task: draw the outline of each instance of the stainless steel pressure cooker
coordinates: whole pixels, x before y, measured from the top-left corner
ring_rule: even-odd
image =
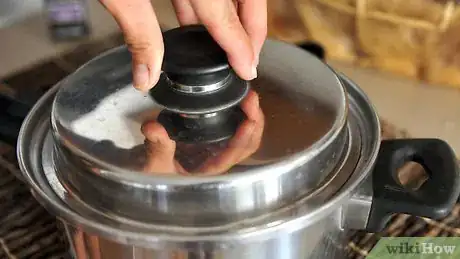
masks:
[[[225,54],[202,26],[185,26],[164,32],[165,53],[161,78],[149,93],[141,93],[131,86],[131,55],[124,45],[95,58],[64,79],[42,97],[29,112],[19,133],[17,154],[23,178],[38,201],[63,222],[74,258],[121,259],[193,259],[338,259],[344,257],[343,247],[349,230],[381,231],[393,213],[402,213],[431,218],[442,218],[450,212],[460,193],[459,172],[453,151],[444,141],[437,139],[417,139],[381,140],[379,121],[375,109],[360,88],[345,76],[336,72],[316,57],[301,48],[273,40],[267,40],[261,53],[257,79],[250,82],[241,79],[230,67]],[[424,167],[430,178],[418,189],[406,188],[398,179],[396,170],[409,161],[417,162]]]

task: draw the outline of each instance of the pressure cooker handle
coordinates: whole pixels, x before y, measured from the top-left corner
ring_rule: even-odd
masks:
[[[10,145],[15,146],[22,123],[31,108],[28,104],[7,96],[5,95],[0,95],[0,141],[4,142]]]
[[[382,141],[378,157],[373,172],[373,196],[372,203],[366,230],[369,232],[378,232],[383,230],[393,214],[400,213],[436,219],[442,218],[446,216],[450,213],[454,206],[460,193],[460,185],[459,170],[456,157],[450,146],[442,140],[436,139],[402,139],[400,140],[388,140]],[[416,162],[422,166],[428,175],[428,179],[418,189],[414,190],[404,187],[398,179],[397,170],[410,161]]]

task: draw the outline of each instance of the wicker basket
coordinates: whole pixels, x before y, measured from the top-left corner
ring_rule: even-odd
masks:
[[[284,41],[292,43],[296,43],[304,41],[307,37],[307,31],[306,31],[300,16],[296,10],[294,4],[289,0],[267,0],[268,8],[268,36],[274,38]]]
[[[460,6],[455,1],[439,0],[271,0],[269,14],[269,26],[272,35],[278,33],[275,37],[292,42],[288,37],[282,36],[279,28],[286,27],[286,34],[293,35],[292,30],[304,30],[296,40],[300,41],[301,37],[317,41],[325,47],[328,58],[352,63],[360,66],[376,68],[432,83],[460,87]],[[303,23],[303,27],[295,23]],[[279,21],[284,18],[284,22]]]

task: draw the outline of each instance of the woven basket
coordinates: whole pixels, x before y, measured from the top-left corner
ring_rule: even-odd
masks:
[[[460,87],[460,6],[455,1],[439,0],[271,0],[271,9],[278,8],[278,13],[272,11],[272,15],[278,14],[277,20],[273,18],[268,22],[273,31],[280,33],[283,22],[279,21],[282,17],[291,24],[295,24],[295,17],[299,17],[298,21],[304,25],[290,25],[286,31],[291,31],[295,28],[305,33],[297,33],[305,38],[319,42],[325,47],[328,58],[352,63],[360,66],[376,68],[432,83]],[[281,40],[290,40],[286,37],[280,36]],[[290,13],[281,15],[282,11]],[[280,8],[281,3],[285,4]]]
[[[268,23],[268,36],[274,38],[284,41],[292,43],[296,43],[304,41],[307,37],[307,34],[301,18],[291,1],[292,0],[267,0],[268,7],[268,11],[267,15]]]

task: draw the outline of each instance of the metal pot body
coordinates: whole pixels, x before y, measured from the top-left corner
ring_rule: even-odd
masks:
[[[198,244],[190,244],[190,249],[174,249],[172,250],[148,248],[133,245],[129,245],[115,242],[111,240],[85,232],[80,228],[64,223],[69,241],[71,246],[73,257],[77,259],[122,259],[277,259],[281,258],[286,259],[338,259],[345,258],[345,254],[343,248],[346,243],[346,231],[340,228],[340,221],[341,209],[338,208],[329,215],[312,225],[294,232],[282,234],[276,237],[259,242],[247,243],[240,243],[228,248],[200,248]]]
[[[221,259],[280,259],[337,259],[344,258],[345,254],[342,248],[346,245],[348,229],[365,229],[371,204],[364,202],[371,199],[372,177],[362,177],[368,175],[373,167],[368,163],[374,159],[361,155],[366,154],[372,154],[376,148],[375,143],[380,142],[379,125],[375,113],[364,94],[350,81],[346,81],[345,85],[349,94],[350,109],[348,127],[349,135],[353,135],[353,145],[347,149],[354,154],[348,155],[351,166],[356,169],[351,175],[343,173],[343,177],[351,177],[343,188],[349,190],[338,197],[326,208],[317,209],[321,213],[309,219],[300,219],[297,227],[295,223],[280,228],[276,233],[260,234],[258,238],[241,239],[235,238],[228,242],[223,242],[218,236],[203,243],[196,241],[169,242],[167,246],[163,246],[155,242],[149,243],[144,240],[139,241],[126,238],[126,233],[121,229],[108,233],[97,232],[93,225],[89,228],[86,222],[81,219],[60,215],[56,210],[55,204],[51,204],[43,195],[36,194],[37,199],[48,209],[53,213],[60,216],[65,227],[70,246],[71,253],[75,259],[115,259],[119,258],[127,259],[131,258],[142,259],[146,258],[165,259]],[[39,180],[33,184],[41,185],[41,189],[49,195],[56,186],[50,188]],[[96,228],[117,227],[111,223],[105,223],[97,222]],[[46,100],[51,101],[54,93],[48,93],[48,98],[44,98],[42,109],[46,109]],[[364,142],[361,137],[365,131],[373,141]],[[78,204],[68,193],[69,204]],[[57,183],[54,179],[47,175],[48,181]],[[348,214],[349,208],[353,208],[353,212]],[[344,171],[351,171],[345,166]],[[336,192],[336,187],[330,190]],[[85,221],[90,214],[86,214]],[[151,238],[156,239],[153,234]]]

